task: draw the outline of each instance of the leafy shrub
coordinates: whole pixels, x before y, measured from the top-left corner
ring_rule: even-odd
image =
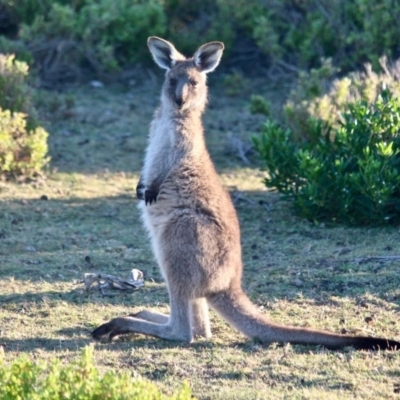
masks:
[[[271,106],[268,100],[264,97],[260,95],[252,95],[250,99],[250,105],[249,110],[251,114],[261,114],[267,116],[269,116],[271,112]]]
[[[117,2],[110,0],[84,0],[80,2],[71,2],[54,1],[41,13],[35,13],[35,18],[29,23],[22,24],[21,37],[29,46],[38,59],[42,67],[47,69],[43,73],[64,69],[68,66],[79,65],[86,62],[99,71],[116,69],[120,66],[140,60],[148,53],[145,45],[148,35],[164,35],[166,27],[165,15],[160,0],[121,0]],[[53,62],[48,66],[44,61],[50,59],[49,54],[53,54]]]
[[[26,46],[21,40],[11,40],[4,36],[0,36],[0,53],[5,54],[14,54],[16,59],[29,65],[33,63],[33,55]]]
[[[378,0],[373,2],[366,0],[355,0],[341,1],[337,0],[303,1],[284,0],[280,1],[246,0],[220,0],[216,2],[220,8],[220,20],[233,22],[235,29],[240,28],[244,35],[254,40],[260,50],[272,60],[278,62],[283,59],[292,64],[305,68],[318,65],[320,58],[333,58],[335,64],[346,70],[351,69],[365,62],[372,62],[376,67],[383,48],[388,58],[398,55],[398,39],[400,32],[400,28],[397,22],[400,16],[400,4],[395,3],[391,0]],[[385,25],[385,29],[380,28]]]
[[[234,96],[241,95],[248,90],[249,86],[249,81],[245,78],[243,74],[238,71],[233,71],[233,72],[224,76],[223,81],[223,85],[225,94],[229,96]]]
[[[13,177],[22,177],[26,178],[31,177],[39,173],[43,166],[48,163],[49,159],[46,155],[48,149],[47,142],[48,134],[43,128],[39,127],[30,130],[27,128],[26,115],[18,112],[11,113],[10,110],[2,110],[0,107],[0,176]]]
[[[331,60],[323,60],[321,68],[312,69],[308,72],[301,72],[299,76],[297,86],[292,90],[284,107],[285,122],[297,138],[308,138],[313,119],[321,119],[327,127],[339,128],[339,122],[343,122],[343,116],[349,105],[359,100],[363,100],[372,105],[379,96],[382,86],[386,87],[396,96],[400,97],[400,60],[390,64],[385,57],[381,57],[380,62],[382,72],[378,73],[373,71],[371,64],[366,64],[363,71],[351,73],[341,78],[335,78],[338,70],[332,66]]]
[[[46,156],[48,148],[47,143],[48,134],[44,129],[40,127],[35,108],[33,106],[31,98],[32,93],[25,81],[28,75],[28,64],[15,60],[14,55],[6,55],[0,54],[0,176],[11,177],[31,177],[39,173],[41,169],[49,160]]]
[[[16,60],[14,55],[8,55],[0,54],[0,107],[13,112],[22,112],[28,114],[29,127],[33,127],[37,125],[37,116],[31,100],[31,90],[26,83],[29,68],[26,63]]]
[[[186,384],[171,397],[162,395],[155,385],[140,379],[135,379],[128,373],[117,374],[116,372],[108,372],[102,377],[93,364],[93,347],[87,347],[82,350],[81,359],[65,366],[57,360],[53,361],[50,366],[33,362],[27,356],[14,361],[12,365],[8,367],[0,361],[0,397],[4,400],[24,399],[39,400],[65,400],[69,399],[92,400],[105,399],[118,400],[151,400],[172,399],[179,400],[192,399],[190,390]]]
[[[323,220],[343,222],[353,224],[379,224],[400,222],[400,99],[393,96],[388,90],[384,90],[372,105],[363,100],[351,104],[338,128],[333,128],[333,135],[321,120],[312,120],[309,141],[300,144],[292,139],[293,134],[289,129],[285,130],[275,123],[269,121],[264,125],[262,136],[254,138],[254,144],[266,164],[270,176],[264,179],[266,186],[277,190],[294,201],[294,206],[299,214],[311,220]]]
[[[182,51],[191,53],[199,43],[199,37],[204,41],[219,39],[225,42],[228,50],[245,45],[238,51],[247,55],[248,45],[262,53],[268,62],[292,64],[304,69],[317,66],[322,58],[329,58],[345,72],[369,61],[376,67],[383,50],[390,59],[399,56],[398,39],[400,32],[400,3],[389,0],[352,0],[344,1],[334,0],[304,1],[283,0],[279,1],[251,0],[123,0],[119,1],[105,0],[0,0],[0,10],[5,7],[10,25],[17,27],[10,30],[16,33],[23,24],[21,32],[25,42],[42,64],[47,58],[42,55],[46,50],[60,56],[52,44],[53,39],[74,41],[75,56],[84,51],[87,61],[102,67],[119,65],[149,58],[143,41],[149,35],[161,35],[173,40]]]

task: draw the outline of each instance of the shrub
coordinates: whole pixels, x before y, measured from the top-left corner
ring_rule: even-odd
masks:
[[[39,127],[32,129],[27,129],[26,115],[18,112],[11,113],[10,110],[2,110],[0,107],[0,176],[28,178],[38,174],[44,165],[48,163],[49,159],[46,155],[48,150],[47,142],[48,134],[43,128]]]
[[[371,64],[366,64],[363,71],[351,73],[341,78],[335,78],[338,70],[332,66],[331,60],[323,60],[321,68],[313,69],[308,72],[301,72],[296,87],[292,90],[284,107],[285,123],[293,132],[295,137],[302,138],[308,138],[313,119],[321,119],[327,127],[338,128],[349,105],[361,100],[365,101],[369,104],[373,104],[379,96],[382,86],[386,87],[396,96],[400,97],[400,60],[388,64],[387,57],[380,58],[381,72],[377,73],[373,71]]]
[[[192,398],[189,387],[185,384],[180,390],[170,397],[162,394],[155,385],[140,379],[133,378],[130,373],[118,373],[111,371],[101,376],[93,364],[93,347],[85,347],[79,360],[68,365],[63,365],[57,360],[53,360],[50,366],[33,362],[26,356],[15,361],[8,367],[0,361],[0,397],[4,400],[22,399],[43,400],[65,400],[69,399],[92,400],[104,399],[117,400],[156,400],[167,399],[184,400]]]
[[[14,55],[8,55],[0,54],[0,108],[14,112],[22,112],[28,114],[28,124],[30,128],[37,126],[37,115],[31,100],[31,90],[26,83],[29,68],[26,63],[16,60]]]
[[[393,96],[390,91],[384,90],[372,105],[362,99],[350,105],[338,128],[333,128],[333,132],[320,120],[311,120],[310,136],[307,142],[299,143],[292,139],[293,133],[289,129],[285,130],[275,123],[267,121],[263,128],[262,136],[254,138],[255,147],[265,162],[269,175],[265,180],[266,187],[275,188],[293,201],[294,207],[299,214],[313,221],[327,220],[355,224],[383,224],[400,222],[400,99]]]
[[[49,160],[46,155],[48,149],[47,144],[48,133],[44,129],[40,127],[36,112],[31,100],[31,90],[28,86],[25,81],[28,75],[28,67],[26,63],[15,60],[14,55],[4,55],[0,54],[0,176],[7,177],[15,177],[29,178],[39,173],[41,169]]]
[[[252,95],[250,99],[250,105],[249,110],[251,114],[261,114],[267,116],[269,116],[271,112],[271,106],[268,100],[264,97],[260,95]]]
[[[117,2],[110,0],[0,0],[0,17],[4,9],[4,18],[11,36],[16,34],[21,26],[24,40],[43,64],[45,49],[60,56],[52,44],[53,38],[75,40],[73,49],[88,52],[86,58],[104,66],[122,65],[148,58],[143,40],[149,35],[162,35],[172,40],[183,52],[192,52],[199,43],[199,37],[204,41],[219,39],[226,43],[227,50],[237,47],[239,54],[247,56],[249,47],[260,52],[268,62],[285,62],[305,69],[317,66],[321,58],[330,58],[345,71],[352,69],[366,62],[370,62],[376,67],[383,48],[388,57],[393,58],[399,56],[398,39],[400,32],[400,3],[389,0],[352,0],[344,1],[334,0],[304,1],[283,0],[279,1],[251,0],[121,0]],[[37,44],[40,40],[40,52]]]
[[[0,53],[5,54],[14,54],[16,59],[29,65],[33,63],[33,57],[31,53],[24,43],[20,40],[11,40],[5,37],[0,35]]]
[[[30,47],[44,70],[43,74],[60,71],[69,67],[80,66],[84,63],[89,64],[98,71],[115,69],[122,65],[140,60],[148,53],[145,44],[148,35],[164,35],[166,27],[165,15],[160,0],[143,1],[121,0],[117,2],[110,0],[88,0],[83,1],[64,4],[60,1],[54,1],[41,13],[34,13],[35,17],[30,23],[22,24],[21,37]],[[49,54],[53,54],[52,62],[49,66]]]
[[[199,38],[203,42],[218,40],[225,43],[225,54],[229,53],[235,38],[235,20],[228,17],[224,7],[225,0],[220,1],[208,0],[194,0],[190,1],[184,0],[168,0],[164,2],[164,7],[167,20],[167,26],[166,35],[177,47],[181,51],[185,54],[191,56],[196,48],[200,45]]]

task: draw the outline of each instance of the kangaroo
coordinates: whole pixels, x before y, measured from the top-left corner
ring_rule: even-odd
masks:
[[[180,54],[170,42],[151,36],[147,43],[155,62],[167,71],[161,94],[161,104],[151,123],[147,150],[137,190],[142,217],[150,237],[154,254],[166,283],[170,300],[170,315],[147,311],[142,311],[131,316],[115,318],[92,331],[93,338],[111,340],[117,335],[139,333],[170,340],[192,342],[195,336],[211,337],[211,332],[208,312],[210,307],[245,335],[267,344],[275,342],[324,346],[333,349],[350,346],[360,349],[400,349],[400,342],[381,338],[345,335],[319,330],[280,325],[269,320],[249,299],[242,289],[242,263],[239,222],[231,198],[220,182],[217,173],[206,148],[201,118],[207,102],[206,75],[218,67],[224,48],[223,42],[213,42],[202,45],[190,59]]]

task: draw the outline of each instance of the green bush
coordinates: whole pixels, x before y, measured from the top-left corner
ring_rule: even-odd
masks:
[[[271,112],[271,107],[270,103],[267,99],[260,95],[252,95],[250,99],[250,103],[249,110],[251,114],[261,114],[267,116],[269,116]]]
[[[28,76],[28,67],[26,63],[15,60],[14,55],[6,55],[0,54],[0,176],[4,177],[23,178],[27,178],[32,177],[38,174],[42,168],[49,160],[46,156],[48,148],[47,143],[48,134],[39,124],[37,114],[31,99],[32,95],[31,90],[25,81]]]
[[[43,128],[39,127],[32,129],[27,129],[26,115],[18,112],[11,113],[10,110],[3,110],[0,107],[0,176],[17,178],[28,178],[39,174],[44,165],[48,163],[49,159],[46,155],[48,150],[47,142],[48,134]]]
[[[51,58],[43,56],[46,52],[60,57],[60,49],[54,46],[54,40],[73,40],[74,44],[70,50],[75,50],[76,57],[81,53],[85,54],[86,60],[99,67],[111,67],[149,58],[146,52],[145,37],[152,35],[162,35],[173,41],[184,52],[190,54],[199,43],[199,37],[202,41],[219,40],[225,41],[228,52],[233,49],[245,58],[250,47],[251,52],[258,50],[269,62],[291,64],[304,69],[318,66],[321,58],[332,58],[334,63],[345,71],[353,69],[366,62],[371,62],[375,68],[384,52],[390,59],[399,56],[398,41],[400,34],[400,3],[389,0],[333,0],[303,1],[283,0],[279,1],[251,0],[119,0],[0,0],[0,13],[2,7],[6,8],[11,32],[20,31],[24,41],[33,52],[42,66]],[[70,62],[75,62],[74,56]]]
[[[90,400],[155,400],[168,399],[181,400],[192,399],[190,389],[186,384],[172,396],[162,395],[155,385],[140,379],[134,379],[130,373],[107,372],[102,377],[93,364],[93,347],[87,347],[82,350],[81,359],[68,365],[62,365],[58,360],[54,360],[50,366],[34,362],[28,357],[21,358],[13,362],[11,366],[7,366],[0,360],[0,399],[5,400],[25,399],[34,400],[65,400],[69,399]]]
[[[26,83],[29,68],[26,63],[16,60],[14,55],[10,55],[0,54],[0,108],[14,112],[21,112],[28,115],[28,124],[30,128],[37,127],[37,114],[31,100],[31,90]]]
[[[88,63],[98,71],[115,69],[121,66],[143,59],[148,52],[145,43],[149,34],[164,36],[166,28],[165,14],[160,0],[121,0],[117,2],[110,0],[84,0],[75,2],[53,1],[46,10],[39,12],[34,12],[34,19],[24,18],[20,35],[22,40],[28,43],[39,62],[45,69],[44,73],[61,69],[66,65],[73,66],[81,66],[84,62]],[[48,55],[54,53],[52,64],[48,65],[49,59]]]
[[[374,103],[369,105],[364,99],[350,105],[340,125],[331,132],[321,120],[311,120],[309,141],[300,143],[292,138],[293,134],[289,129],[285,130],[275,123],[269,121],[264,125],[261,137],[254,137],[255,147],[265,162],[269,175],[265,180],[266,187],[275,188],[293,201],[296,211],[301,215],[313,221],[320,221],[324,220],[354,224],[383,224],[400,222],[400,99],[395,97],[387,90],[383,90]]]
[[[400,60],[393,63],[388,63],[387,58],[383,56],[380,60],[381,72],[377,73],[373,71],[371,64],[366,64],[363,71],[351,73],[341,78],[336,78],[338,70],[333,67],[331,60],[323,60],[321,67],[300,73],[297,84],[290,94],[284,107],[285,123],[293,132],[299,139],[308,137],[313,119],[321,119],[327,127],[338,128],[340,122],[343,122],[343,116],[349,105],[359,100],[363,100],[370,104],[375,102],[381,91],[382,86],[387,87],[395,96],[400,97]]]

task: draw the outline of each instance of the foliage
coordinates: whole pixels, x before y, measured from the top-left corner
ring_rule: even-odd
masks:
[[[398,56],[400,4],[391,0],[378,0],[373,2],[365,0],[321,0],[317,2],[246,0],[189,1],[185,0],[123,0],[116,2],[109,0],[0,0],[0,7],[6,8],[11,32],[20,31],[21,37],[43,65],[43,50],[55,40],[73,40],[76,55],[83,52],[90,63],[103,67],[115,67],[147,58],[145,38],[151,35],[162,35],[173,41],[184,52],[191,52],[199,45],[199,41],[220,40],[225,41],[228,52],[240,44],[254,48],[264,55],[268,62],[285,62],[304,68],[318,65],[321,58],[332,58],[335,65],[346,71],[368,61],[376,67],[380,56],[384,53],[391,58]],[[71,62],[77,61],[72,57]]]
[[[400,96],[400,59],[390,65],[385,57],[381,57],[380,61],[382,72],[378,74],[372,70],[371,64],[366,64],[362,72],[352,72],[346,76],[339,78],[332,78],[338,72],[332,65],[331,60],[324,60],[321,68],[313,69],[309,72],[301,72],[297,86],[292,90],[284,107],[285,121],[292,131],[295,137],[306,139],[311,129],[312,119],[321,119],[327,126],[337,128],[348,105],[362,99],[369,104],[374,103],[380,94],[382,86],[388,87],[395,96]]]
[[[28,119],[29,127],[31,128],[37,126],[37,116],[31,100],[31,90],[26,83],[29,69],[27,63],[16,60],[14,55],[10,55],[0,54],[0,107],[13,112],[22,112],[29,115]]]
[[[235,37],[234,24],[234,20],[227,19],[227,14],[224,9],[224,1],[202,0],[194,0],[190,1],[184,0],[166,0],[164,4],[167,21],[167,26],[166,35],[184,54],[191,56],[196,48],[200,45],[199,40],[204,43],[210,41],[218,40],[225,43],[225,53],[227,53],[233,45]]]
[[[266,98],[260,95],[252,95],[250,99],[250,110],[251,114],[261,114],[267,116],[269,116],[271,111],[270,112],[271,106],[269,102]]]
[[[331,60],[323,60],[321,68],[313,69],[308,72],[300,72],[297,84],[290,94],[284,107],[285,123],[293,132],[296,138],[307,138],[311,129],[312,119],[321,119],[327,127],[339,128],[339,122],[343,122],[343,116],[349,105],[359,100],[363,100],[372,105],[378,97],[383,86],[388,88],[396,96],[400,96],[400,60],[390,64],[385,57],[381,57],[380,62],[382,73],[377,73],[373,71],[371,64],[365,64],[364,71],[352,72],[346,76],[339,78],[334,78],[338,70],[332,66]]]
[[[5,54],[14,54],[16,59],[20,61],[24,62],[29,65],[33,63],[33,58],[32,54],[26,46],[21,40],[11,40],[4,36],[0,36],[0,53]]]
[[[108,372],[102,377],[93,364],[93,347],[84,347],[80,359],[66,366],[55,359],[50,366],[43,364],[36,363],[27,357],[23,357],[15,361],[9,367],[0,362],[0,395],[3,400],[20,399],[43,400],[47,399],[52,400],[74,399],[87,400],[103,399],[156,400],[166,399],[183,400],[192,398],[188,385],[183,385],[182,389],[171,397],[162,395],[155,385],[139,379],[133,379],[130,373],[119,374],[113,371]]]
[[[31,177],[39,173],[43,166],[47,164],[50,158],[46,157],[48,148],[47,143],[48,134],[41,126],[34,129],[27,129],[26,115],[18,112],[11,113],[10,110],[2,110],[0,107],[0,176],[13,177]]]
[[[47,150],[47,140],[48,134],[39,124],[36,111],[32,103],[32,95],[31,90],[26,83],[28,75],[28,65],[23,62],[17,61],[13,55],[6,55],[0,54],[0,175],[8,177],[31,177],[38,173],[41,169],[49,160],[46,156]]]
[[[238,71],[233,71],[233,72],[224,76],[223,83],[225,93],[229,96],[234,96],[241,95],[248,90],[249,84],[248,80],[244,76],[243,74]]]
[[[372,105],[362,99],[350,105],[339,127],[332,134],[322,120],[311,120],[310,141],[297,145],[292,138],[293,132],[283,129],[275,123],[267,121],[264,126],[262,136],[254,139],[256,148],[266,163],[269,175],[265,180],[266,187],[272,187],[294,200],[294,206],[299,213],[311,220],[327,220],[358,224],[372,224],[395,223],[400,222],[400,99],[394,97],[388,90],[384,90]]]
[[[123,0],[116,2],[109,0],[90,1],[86,1],[64,4],[56,1],[52,2],[48,9],[42,13],[37,13],[31,23],[24,23],[21,32],[21,37],[26,43],[30,42],[34,52],[38,47],[42,48],[44,43],[49,42],[49,51],[57,52],[54,48],[58,49],[58,64],[72,55],[76,63],[82,63],[84,59],[98,69],[116,69],[119,65],[133,62],[143,58],[146,51],[145,42],[150,33],[154,35],[163,35],[165,31],[165,16],[160,1],[156,0],[145,1],[137,0],[133,2],[129,0]],[[59,66],[53,62],[53,67]]]

